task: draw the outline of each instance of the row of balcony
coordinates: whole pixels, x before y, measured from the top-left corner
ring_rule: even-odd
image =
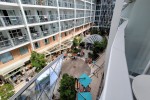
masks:
[[[35,3],[39,4],[43,4],[46,3],[44,4],[49,3],[53,3],[57,1],[55,0],[22,0],[22,3],[25,4],[37,4]],[[16,3],[17,3],[17,0],[0,0],[2,2]],[[92,3],[95,3],[95,0],[92,0]],[[89,2],[91,2],[91,0],[86,0]]]
[[[21,0],[22,4],[27,4],[36,5],[51,6],[55,6],[56,8],[57,4],[56,0]],[[69,0],[67,1],[58,1],[59,5],[59,7],[61,7],[74,8],[75,6],[74,1],[73,0]],[[81,4],[79,3],[76,4],[76,7],[80,9],[84,9],[84,3],[82,2]],[[17,0],[0,0],[0,2],[6,2],[13,3],[17,3]],[[87,2],[86,7],[88,9],[92,8],[91,7],[91,4],[88,4]]]
[[[27,33],[27,30],[24,28],[20,28],[22,29],[18,29],[7,31],[1,31],[0,34],[0,51],[2,51],[6,49],[12,48],[13,47],[24,43],[28,43],[29,41],[29,37]],[[58,25],[59,27],[58,23],[54,23],[52,24],[39,26],[29,27],[31,35],[31,38],[34,40],[39,39],[43,37],[51,35],[56,33],[59,32],[59,28]],[[61,22],[61,31],[75,27],[74,26],[74,21],[72,20],[73,21],[69,21]],[[77,26],[83,25],[84,24],[84,20],[77,20],[76,25]],[[87,20],[86,24],[88,22]]]
[[[79,26],[84,24],[84,20],[82,19],[80,19],[76,21],[76,26]]]
[[[14,0],[0,0],[0,2],[4,2],[15,3],[18,1]]]
[[[45,22],[58,20],[58,15],[56,14],[52,14],[54,15],[26,15],[27,21],[29,24],[36,23]],[[24,21],[23,23],[23,19],[22,16],[0,16],[0,27],[7,26],[22,25],[23,25]],[[61,14],[60,16],[60,20],[69,19],[76,17],[73,15],[75,14]],[[77,13],[76,16],[77,18],[82,17],[84,17],[84,14],[82,13]],[[86,16],[90,16],[90,13],[87,13]]]
[[[74,18],[74,14],[61,14],[60,16],[60,20],[67,19],[69,19]]]
[[[22,16],[0,16],[0,26],[6,26],[17,25],[21,25],[23,22]]]
[[[13,30],[9,31],[5,32],[7,31],[0,32],[0,51],[4,50],[5,49],[11,48],[11,47],[19,45],[28,41],[29,41],[28,35],[25,33],[28,33],[24,30],[26,29],[16,29],[18,30]]]

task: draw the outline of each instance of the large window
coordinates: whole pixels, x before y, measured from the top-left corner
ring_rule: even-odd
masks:
[[[45,45],[49,44],[49,39],[45,39],[44,41]]]
[[[34,46],[36,49],[40,47],[40,43],[39,42],[35,42],[34,45]]]
[[[3,63],[5,63],[11,60],[13,60],[13,57],[10,52],[6,52],[6,53],[0,55],[0,61]]]
[[[19,49],[21,55],[28,53],[28,48],[26,47],[22,47],[20,48]]]

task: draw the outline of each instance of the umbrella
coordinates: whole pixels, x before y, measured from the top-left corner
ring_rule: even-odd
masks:
[[[78,100],[92,100],[92,96],[90,92],[80,92],[76,95],[78,96]]]
[[[92,80],[88,75],[84,73],[84,74],[81,75],[78,79],[80,84],[84,86],[85,88],[90,84]]]

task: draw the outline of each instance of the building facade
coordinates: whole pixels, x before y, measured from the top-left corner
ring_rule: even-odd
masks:
[[[98,28],[109,29],[110,28],[112,17],[115,4],[115,0],[97,0],[96,5],[95,21],[95,26],[100,27]]]
[[[61,50],[65,48],[67,48],[68,42],[75,36],[81,34],[86,31],[93,26],[93,24],[95,17],[95,11],[96,7],[95,0],[0,0],[0,75],[7,79],[14,75],[16,73],[21,70],[21,66],[22,66],[28,61],[30,57],[31,51],[36,51],[40,53],[41,53],[45,52],[49,54],[52,52],[56,49],[56,51]]]

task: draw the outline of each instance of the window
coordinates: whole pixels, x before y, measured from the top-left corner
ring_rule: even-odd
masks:
[[[45,45],[49,44],[49,39],[45,39],[44,41]]]
[[[39,42],[35,42],[34,45],[34,46],[36,49],[40,47],[40,46]]]
[[[26,47],[22,47],[20,48],[19,49],[21,55],[28,53],[28,48]]]
[[[13,60],[13,57],[10,52],[6,52],[6,53],[0,55],[0,61],[3,63],[5,63],[11,60]]]
[[[64,36],[67,36],[67,32],[63,33],[66,35]]]
[[[56,39],[56,36],[53,36],[53,41],[57,40]]]

